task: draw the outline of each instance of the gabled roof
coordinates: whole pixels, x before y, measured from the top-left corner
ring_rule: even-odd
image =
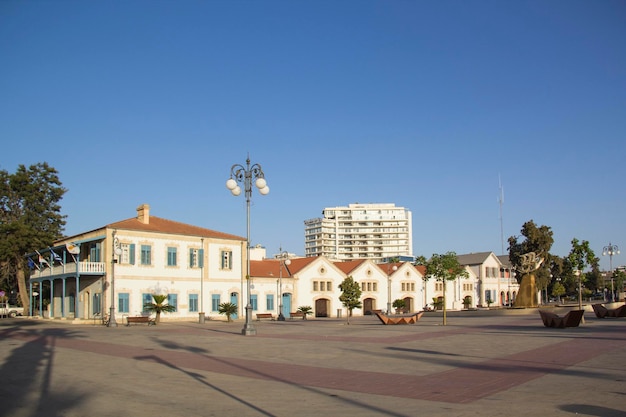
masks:
[[[281,273],[280,268],[281,260],[277,259],[266,259],[262,260],[250,260],[250,277],[260,277],[279,278]],[[311,263],[316,261],[317,258],[313,257],[309,257],[305,258],[296,258],[290,259],[290,264],[283,267],[282,272],[282,277],[284,278],[291,277],[299,272]]]
[[[480,265],[484,263],[489,257],[494,252],[477,252],[479,253],[474,253],[459,255],[457,257],[459,264],[466,266],[475,265]]]
[[[213,230],[191,225],[154,216],[150,216],[148,223],[144,223],[135,217],[106,225],[107,228],[165,233],[203,237],[208,238],[229,239],[234,240],[245,241],[246,239],[242,237]]]
[[[350,260],[352,261],[333,262],[334,265],[344,273],[348,275],[353,271],[355,270],[363,264],[369,262],[366,260]]]
[[[497,257],[502,265],[508,268],[511,268],[512,266],[511,262],[510,261],[509,255],[499,255]]]

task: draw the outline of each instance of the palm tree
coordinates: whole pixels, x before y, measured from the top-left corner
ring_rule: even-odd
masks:
[[[167,295],[152,294],[153,302],[144,304],[144,310],[152,313],[152,312],[156,313],[155,324],[157,324],[160,322],[160,318],[161,312],[176,312],[176,307],[172,305],[167,304]]]
[[[297,310],[298,312],[302,312],[303,314],[303,320],[306,320],[307,315],[308,315],[312,314],[312,310],[313,310],[311,306],[300,306]]]
[[[230,322],[231,320],[231,315],[233,315],[237,314],[238,308],[236,304],[228,302],[224,302],[226,303],[221,303],[218,310],[219,314],[223,314],[227,316],[227,321]]]

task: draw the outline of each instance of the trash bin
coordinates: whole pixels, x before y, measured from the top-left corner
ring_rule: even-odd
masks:
[[[341,318],[342,316],[342,309],[337,309],[337,318]]]

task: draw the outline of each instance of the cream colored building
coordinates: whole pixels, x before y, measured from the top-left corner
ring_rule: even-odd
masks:
[[[256,313],[271,313],[276,317],[282,304],[283,314],[287,318],[301,306],[312,306],[314,318],[335,317],[347,314],[340,301],[339,285],[348,275],[361,285],[363,307],[353,311],[354,315],[370,314],[375,310],[387,311],[395,299],[404,299],[407,312],[421,311],[436,298],[443,296],[442,283],[433,278],[424,280],[425,269],[407,262],[376,263],[371,259],[340,261],[323,256],[282,259],[265,259],[263,247],[254,247],[250,260],[251,292],[248,298],[246,278],[246,238],[153,216],[148,205],[144,204],[137,208],[136,216],[97,229],[59,240],[54,245],[29,255],[32,314],[66,319],[97,320],[113,311],[118,323],[123,323],[126,316],[145,315],[144,303],[152,301],[152,294],[164,294],[177,311],[162,315],[162,320],[196,320],[201,317],[224,320],[218,311],[220,303],[230,302],[238,305],[237,319],[244,319],[244,308],[250,299],[253,318]],[[495,254],[487,253],[458,256],[470,274],[470,278],[447,282],[446,299],[448,309],[463,309],[466,296],[470,298],[469,308],[485,304],[480,294],[501,294],[505,290],[516,291],[511,282],[496,275],[506,270]]]
[[[412,241],[412,215],[410,211],[402,207],[396,207],[394,203],[376,204],[363,204],[355,203],[344,207],[324,208],[321,218],[310,219],[305,221],[305,256],[325,256],[332,259],[339,260],[371,259],[378,260],[396,257],[411,257],[413,248]]]

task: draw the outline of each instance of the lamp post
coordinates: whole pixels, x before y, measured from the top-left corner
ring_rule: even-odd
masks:
[[[289,255],[287,251],[282,251],[282,248],[280,248],[280,253],[278,257],[280,261],[279,270],[279,310],[278,321],[286,321],[283,312],[283,304],[282,283],[282,272],[283,266],[288,266],[291,262],[289,258]]]
[[[582,272],[580,270],[576,270],[575,269],[574,274],[578,279],[578,309],[581,310],[583,309],[582,304],[582,280],[581,276]],[[584,315],[581,320],[581,323],[584,323]]]
[[[203,307],[203,293],[204,295],[203,286],[203,267],[204,261],[203,257],[204,253],[204,238],[201,238],[201,248],[198,252],[198,261],[200,268],[201,275],[200,286],[200,305],[199,320],[199,324],[205,323],[205,313]]]
[[[609,243],[609,245],[603,247],[603,251],[602,255],[604,256],[609,255],[610,264],[611,282],[611,299],[608,301],[614,301],[614,293],[615,295],[614,288],[614,280],[612,264],[612,256],[620,254],[619,246]]]
[[[399,268],[395,265],[392,265],[394,266],[390,268],[390,264],[388,264],[387,267],[388,288],[388,295],[387,310],[387,314],[391,314],[392,304],[391,297],[392,299],[391,292],[391,278],[390,269],[394,272]]]
[[[111,303],[109,316],[108,327],[117,327],[117,323],[115,317],[115,265],[117,262],[117,256],[121,255],[122,251],[120,247],[118,238],[116,236],[116,231],[113,231],[112,236],[112,247],[113,251],[112,255],[111,276]]]
[[[247,263],[246,270],[247,292],[247,299],[245,323],[242,334],[247,336],[256,334],[256,330],[251,321],[251,309],[252,311],[251,298],[250,267],[250,204],[252,192],[252,185],[254,180],[254,184],[258,189],[260,194],[265,195],[269,193],[269,188],[264,177],[264,172],[259,164],[251,165],[249,157],[246,160],[246,166],[236,164],[231,167],[230,178],[226,181],[226,186],[235,197],[241,195],[241,189],[238,183],[243,184],[246,201],[246,222],[247,226],[246,237],[246,255]]]

